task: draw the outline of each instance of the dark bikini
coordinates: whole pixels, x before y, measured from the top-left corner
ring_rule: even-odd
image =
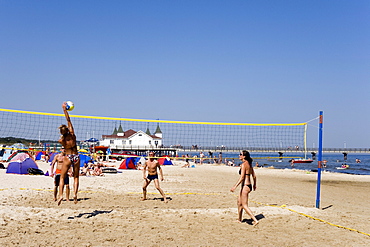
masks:
[[[243,186],[247,186],[250,190],[251,192],[252,190],[252,185],[250,184],[245,185]],[[239,170],[239,175],[241,175],[241,167]],[[249,176],[251,175],[249,174],[245,174]]]
[[[70,160],[72,165],[73,165],[78,162],[79,158],[79,154],[78,153],[76,154],[68,154],[66,155],[69,159]],[[62,143],[66,140],[63,139],[68,135],[72,136],[73,137],[74,133],[73,135],[69,133],[68,133],[64,135],[63,134],[60,140],[58,142],[62,144],[64,146],[66,145]],[[71,148],[72,149],[76,149],[77,151],[77,145],[76,145]]]

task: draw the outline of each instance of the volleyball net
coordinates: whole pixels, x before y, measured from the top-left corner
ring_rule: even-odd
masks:
[[[84,116],[70,114],[71,119],[78,141],[83,142],[92,138],[99,140],[100,145],[109,145],[114,148],[127,149],[138,147],[171,148],[195,149],[218,148],[226,151],[231,150],[251,149],[256,150],[261,149],[284,150],[295,149],[306,150],[307,123],[227,123],[160,120],[134,119],[115,117]],[[0,138],[21,138],[29,140],[36,140],[40,143],[56,143],[60,136],[58,127],[62,124],[67,124],[64,114],[49,113],[4,109],[0,109]]]

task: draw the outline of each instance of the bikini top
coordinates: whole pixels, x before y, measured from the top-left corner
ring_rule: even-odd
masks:
[[[239,170],[239,175],[241,175],[241,167]],[[249,175],[251,174],[247,174],[245,175]]]

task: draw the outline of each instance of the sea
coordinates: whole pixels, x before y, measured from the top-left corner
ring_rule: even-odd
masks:
[[[327,160],[326,167],[322,167],[322,171],[337,173],[342,173],[360,175],[370,175],[370,154],[348,153],[346,159],[342,153],[323,153],[322,160]],[[315,160],[311,163],[295,163],[293,168],[290,162],[291,159],[304,158],[304,154],[284,154],[281,159],[277,153],[251,153],[251,156],[254,160],[253,167],[257,161],[259,165],[265,167],[273,167],[276,169],[296,169],[317,172],[318,166],[317,155]],[[239,153],[222,153],[222,159],[225,164],[225,159],[228,161],[232,161],[236,166],[240,166],[241,162],[239,159]],[[190,161],[196,154],[199,159],[199,152],[188,152],[186,153],[179,153],[180,157],[187,154],[190,156]],[[214,159],[218,158],[220,153],[216,151],[213,155]],[[346,169],[338,169],[344,164],[350,166]],[[306,159],[312,159],[312,155],[307,155]],[[356,159],[360,159],[360,163],[356,163]],[[204,154],[209,158],[208,152]],[[206,158],[206,163],[210,160]]]

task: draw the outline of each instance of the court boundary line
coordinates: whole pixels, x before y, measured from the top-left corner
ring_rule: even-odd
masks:
[[[314,220],[322,222],[329,225],[344,229],[362,234],[370,237],[370,234],[360,231],[356,229],[351,228],[335,224],[322,219],[317,218],[297,211],[289,208],[284,204],[280,206],[271,204],[262,203],[254,201],[251,200],[251,202],[258,204],[272,207],[276,207],[280,208],[285,209],[298,214]]]

